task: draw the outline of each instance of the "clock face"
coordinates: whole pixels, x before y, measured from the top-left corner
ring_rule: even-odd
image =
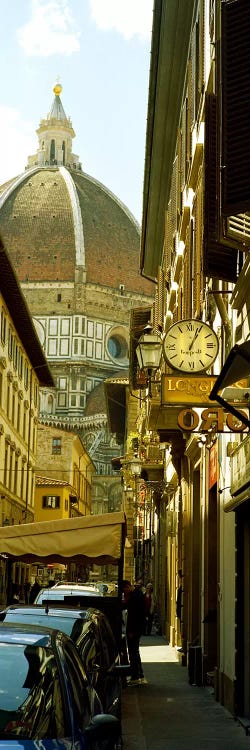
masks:
[[[210,368],[217,356],[219,344],[217,336],[208,324],[201,322],[203,321],[195,320],[184,320],[172,325],[166,334],[163,344],[164,355],[167,362],[172,368],[188,373],[201,372]]]

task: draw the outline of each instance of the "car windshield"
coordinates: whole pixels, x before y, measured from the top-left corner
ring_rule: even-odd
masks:
[[[69,636],[76,642],[79,635],[83,633],[84,629],[88,630],[88,622],[79,617],[73,615],[65,617],[63,614],[53,612],[53,613],[40,612],[35,609],[28,612],[12,611],[7,611],[5,618],[5,622],[16,622],[24,624],[40,625],[51,628],[56,628]]]
[[[51,649],[36,645],[11,643],[0,643],[0,739],[12,738],[39,739],[64,737],[64,726],[62,698],[56,659]]]

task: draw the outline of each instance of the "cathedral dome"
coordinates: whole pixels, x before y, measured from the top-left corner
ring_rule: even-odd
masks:
[[[53,392],[43,389],[40,395],[40,419],[47,423],[79,431],[96,466],[97,474],[108,474],[112,472],[111,455],[119,451],[124,429],[123,421],[118,425],[116,446],[109,427],[104,383],[116,373],[127,375],[129,360],[130,320],[132,310],[153,305],[154,284],[140,275],[140,229],[138,223],[124,204],[105,186],[84,172],[78,156],[72,152],[72,142],[75,135],[71,121],[66,114],[60,98],[62,87],[57,83],[53,88],[54,98],[47,117],[41,120],[37,130],[38,146],[36,154],[29,156],[26,168],[23,173],[0,186],[0,229],[5,246],[20,283],[39,338],[52,373],[55,385]],[[117,384],[117,399],[120,404],[120,386]]]
[[[36,155],[28,158],[28,168],[19,176],[0,187],[0,222],[2,236],[19,279],[21,283],[39,280],[47,283],[60,282],[74,282],[76,271],[83,270],[85,282],[142,294],[152,294],[152,283],[141,277],[139,270],[140,232],[138,223],[123,203],[101,183],[82,171],[78,157],[72,154],[71,147],[74,134],[71,122],[66,116],[60,98],[61,86],[54,86],[55,98],[47,118],[42,120],[38,129],[39,147]]]

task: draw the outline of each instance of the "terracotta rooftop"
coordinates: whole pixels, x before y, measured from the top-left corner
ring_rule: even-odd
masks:
[[[58,486],[67,486],[70,484],[66,481],[36,475],[35,482],[37,486],[45,486],[49,487]]]

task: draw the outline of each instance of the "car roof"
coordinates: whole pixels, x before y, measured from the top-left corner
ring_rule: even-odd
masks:
[[[11,643],[27,644],[27,642],[32,645],[42,645],[46,647],[50,647],[56,636],[57,630],[51,628],[35,625],[31,623],[27,624],[0,622],[0,643]]]
[[[94,584],[80,584],[76,582],[62,582],[58,583],[54,584],[56,585],[49,587],[53,589],[55,588],[60,589],[58,588],[69,589],[74,589],[76,588],[80,590],[93,591],[98,591],[98,587]]]
[[[84,596],[84,594],[91,596],[102,596],[102,593],[97,590],[99,589],[93,588],[89,588],[78,586],[67,586],[60,585],[52,587],[41,589],[38,593],[37,598],[42,596],[46,596],[48,598],[58,598],[63,594],[67,595],[71,595],[71,594],[75,596],[79,594],[79,595]]]
[[[1,614],[9,613],[14,615],[23,614],[32,615],[36,611],[40,614],[45,614],[43,615],[51,614],[63,617],[84,619],[85,621],[90,620],[94,617],[103,618],[104,614],[100,610],[92,608],[72,607],[65,605],[61,606],[49,606],[49,601],[48,604],[20,605],[11,605],[0,612],[0,622],[1,620]]]

